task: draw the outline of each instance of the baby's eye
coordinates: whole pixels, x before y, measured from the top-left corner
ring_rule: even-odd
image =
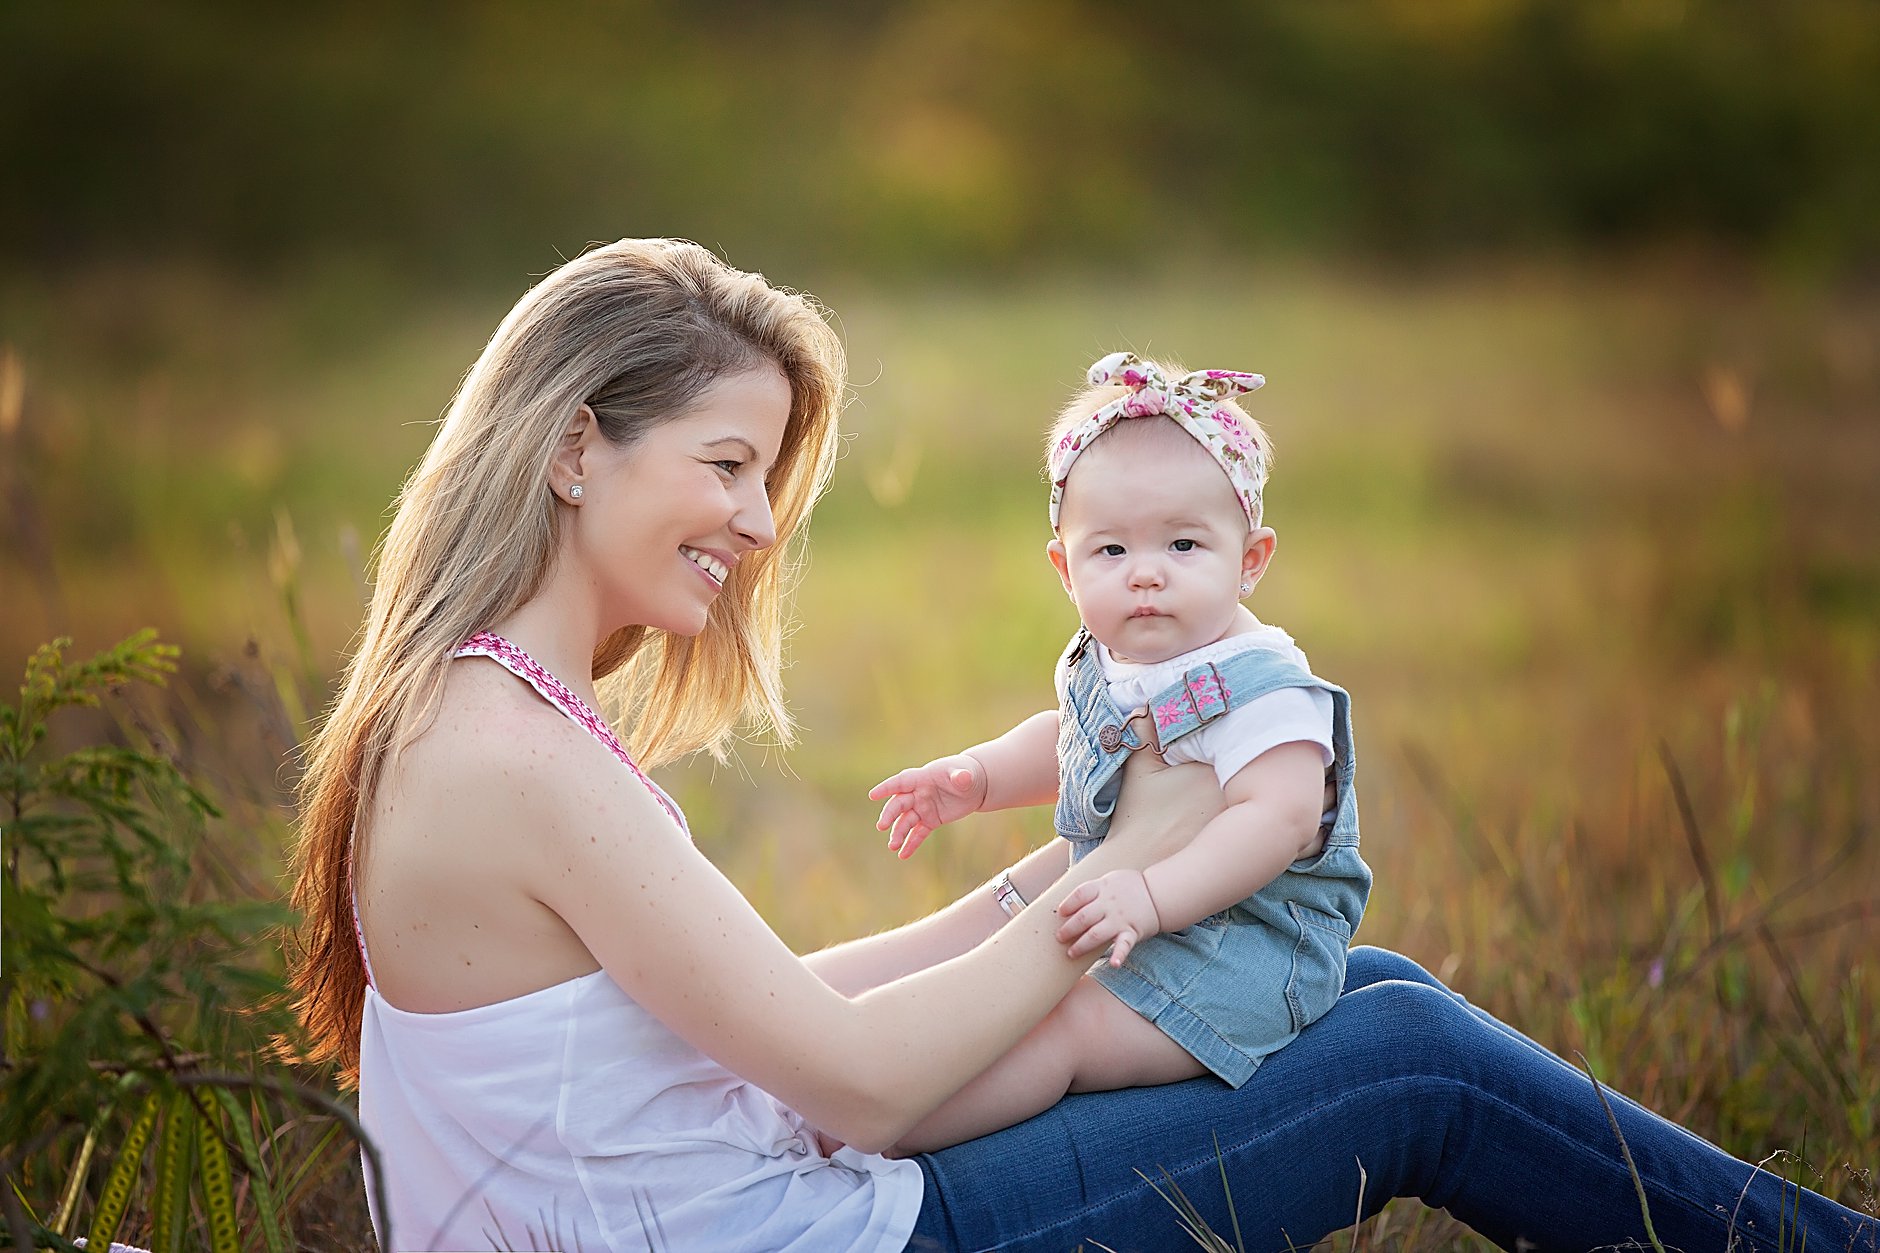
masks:
[[[1196,546],[1196,542],[1192,539],[1182,538],[1172,542],[1171,547],[1178,552],[1188,552],[1193,550]]]
[[[1113,543],[1102,546],[1098,551],[1103,555],[1111,557],[1119,557],[1125,554],[1125,548],[1120,544]]]

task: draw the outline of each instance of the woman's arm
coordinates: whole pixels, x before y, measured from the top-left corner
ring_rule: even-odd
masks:
[[[935,913],[892,930],[832,946],[804,957],[804,963],[839,993],[851,996],[968,952],[1009,920],[996,902],[990,880]],[[1025,901],[1037,899],[1069,865],[1069,845],[1061,839],[1055,839],[1032,852],[1008,871]]]
[[[1057,942],[1055,906],[1071,885],[1111,870],[1146,867],[1190,837],[1221,805],[1218,791],[1176,771],[1148,772],[1127,786],[1110,839],[1007,924],[970,950],[849,999],[788,950],[737,891],[692,845],[640,782],[623,770],[596,771],[586,748],[537,757],[524,790],[514,778],[465,779],[464,814],[541,833],[528,859],[531,892],[566,922],[621,987],[680,1037],[793,1107],[813,1124],[862,1149],[882,1150],[1019,1040],[1073,985],[1084,968]]]

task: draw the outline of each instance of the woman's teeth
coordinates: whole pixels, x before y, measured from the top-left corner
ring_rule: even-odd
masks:
[[[681,554],[707,573],[719,584],[723,584],[728,576],[728,567],[722,562],[707,553],[682,545],[680,549]]]

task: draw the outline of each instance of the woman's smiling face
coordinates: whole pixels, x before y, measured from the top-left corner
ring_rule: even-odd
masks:
[[[792,395],[782,371],[767,363],[714,382],[682,415],[656,426],[624,452],[603,441],[591,452],[569,552],[596,590],[604,621],[611,626],[644,625],[684,636],[703,630],[709,608],[744,555],[776,541],[766,478],[778,458],[790,415]]]

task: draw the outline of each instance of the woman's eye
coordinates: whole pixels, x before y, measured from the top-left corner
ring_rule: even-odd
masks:
[[[734,459],[716,460],[713,464],[729,475],[734,475],[743,463]]]
[[[1123,546],[1119,544],[1111,543],[1103,546],[1099,551],[1102,555],[1113,557],[1119,557],[1125,554],[1125,550]]]
[[[1176,552],[1188,552],[1193,550],[1196,545],[1194,540],[1185,538],[1174,540],[1171,546]]]

